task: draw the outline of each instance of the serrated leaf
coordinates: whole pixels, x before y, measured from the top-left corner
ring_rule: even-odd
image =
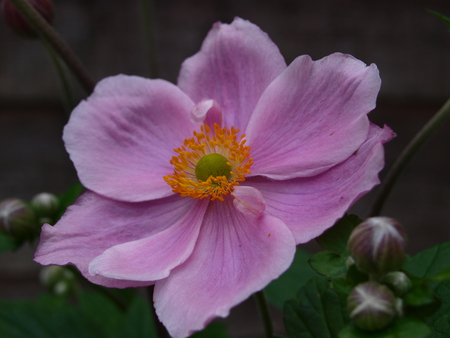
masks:
[[[332,252],[326,251],[322,251],[315,254],[309,259],[309,263],[314,270],[318,273],[329,278],[337,277],[346,274],[347,269],[345,259],[338,254]]]
[[[447,280],[440,283],[435,289],[435,295],[442,301],[442,305],[440,309],[432,316],[427,319],[427,323],[432,327],[433,333],[435,338],[447,338],[449,334],[450,330],[450,281]]]
[[[399,318],[390,325],[385,329],[379,331],[373,332],[369,332],[363,331],[359,329],[352,324],[347,325],[339,334],[338,338],[404,338],[425,338],[430,337],[431,331],[429,327],[423,322],[417,319],[409,318]]]
[[[316,277],[312,279],[303,287],[299,291],[295,299],[286,302],[284,311],[285,319],[284,317],[285,327],[290,338],[307,338],[311,337],[332,338],[337,337],[337,334],[349,321],[346,309],[346,304],[345,300],[341,299],[334,290],[329,289],[329,283],[323,278]]]
[[[432,278],[448,268],[450,264],[450,243],[446,242],[435,246],[421,252],[412,257],[408,258],[403,266],[404,270],[413,275],[426,279],[432,279]],[[440,282],[434,282],[429,284],[432,288],[436,297],[442,301],[442,306],[435,314],[427,319],[427,323],[430,325],[433,332],[433,336],[439,338],[447,338],[450,331],[450,280],[445,280]]]
[[[347,242],[350,235],[353,229],[363,221],[356,215],[345,215],[332,227],[326,231],[320,236],[316,238],[316,240],[320,246],[326,250],[334,252],[342,256],[347,257],[348,255],[347,246]]]
[[[205,329],[190,336],[190,338],[213,338],[211,337],[218,338],[230,338],[230,337],[227,332],[227,328],[225,324],[213,322],[213,323],[209,324]]]
[[[403,269],[409,273],[416,276],[424,278],[431,278],[450,266],[450,242],[447,242],[434,246],[419,253],[412,257],[408,257],[403,265]]]
[[[285,302],[285,301],[294,298],[299,288],[305,284],[311,277],[317,276],[308,263],[310,254],[297,247],[296,255],[290,268],[276,280],[272,282],[265,288],[264,292],[268,301],[273,305],[282,310]]]

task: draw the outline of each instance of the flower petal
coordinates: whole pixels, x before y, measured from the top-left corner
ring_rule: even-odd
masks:
[[[194,102],[198,102],[204,99],[214,99],[223,107],[225,126],[233,126],[237,129],[244,130],[256,104],[263,92],[273,79],[279,75],[286,67],[285,62],[277,47],[259,27],[247,21],[237,18],[230,24],[215,23],[203,43],[200,52],[185,60],[182,66],[178,80],[178,86],[191,97]]]
[[[95,258],[89,265],[89,272],[92,276],[98,274],[108,278],[142,281],[155,281],[167,277],[172,269],[182,263],[188,258],[192,251],[196,242],[205,211],[209,201],[207,198],[203,200],[195,200],[191,210],[187,211],[185,217],[180,219],[172,226],[152,236],[134,241],[121,244],[111,247]]]
[[[306,178],[300,178],[283,181],[275,181],[264,178],[249,178],[244,183],[252,186],[261,191],[266,203],[266,212],[284,221],[294,234],[297,244],[306,242],[316,237],[335,223],[360,196],[368,191],[374,186],[379,183],[378,174],[384,165],[384,150],[382,144],[393,138],[393,133],[389,127],[380,128],[372,123],[368,138],[357,151],[342,163],[317,176]]]
[[[85,192],[66,212],[55,226],[47,225],[43,226],[39,245],[34,260],[43,265],[59,265],[74,264],[87,279],[94,283],[109,287],[116,287],[120,288],[149,285],[154,282],[139,282],[106,278],[102,276],[91,276],[88,271],[88,267],[91,261],[108,249],[119,244],[130,242],[149,237],[167,229],[171,226],[182,222],[194,207],[196,200],[175,195],[162,199],[148,202],[134,203],[119,202],[105,198],[92,192]]]
[[[377,67],[373,64],[369,66],[349,55],[336,53],[315,62],[308,56],[299,57],[269,86],[260,99],[246,131],[247,144],[252,147],[251,154],[255,162],[252,168],[252,175],[262,175],[275,179],[285,179],[312,176],[324,171],[349,157],[366,140],[369,127],[369,121],[366,114],[375,107],[375,102],[381,83]]]
[[[209,99],[204,99],[195,105],[191,112],[191,121],[199,123],[199,121],[209,126],[214,131],[214,124],[223,125],[223,121],[222,108],[218,103],[219,102]]]
[[[234,196],[233,203],[236,209],[240,212],[244,214],[253,214],[258,217],[264,212],[265,208],[265,202],[262,195],[260,191],[252,187],[248,186],[236,186],[232,195]]]
[[[187,336],[195,331],[203,329],[215,316],[226,317],[231,307],[243,301],[253,293],[262,289],[272,280],[276,278],[290,266],[295,252],[295,243],[292,234],[282,221],[266,214],[240,213],[234,206],[231,197],[222,202],[213,202],[209,205],[196,246],[192,254],[186,262],[173,270],[168,278],[155,283],[154,305],[159,318],[174,338]]]
[[[63,137],[68,151],[83,185],[99,194],[118,200],[136,202],[168,196],[172,194],[170,186],[164,181],[163,176],[171,173],[173,169],[169,162],[174,153],[173,149],[178,148],[185,138],[191,137],[195,126],[190,120],[190,112],[195,104],[174,85],[162,80],[150,80],[133,76],[120,75],[102,80],[97,86],[93,95],[78,105],[73,112],[69,122],[65,128]]]

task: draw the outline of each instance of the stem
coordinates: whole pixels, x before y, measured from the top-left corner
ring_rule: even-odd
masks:
[[[73,97],[69,82],[62,64],[58,56],[55,52],[53,48],[43,39],[43,44],[47,51],[55,68],[56,73],[59,79],[60,84],[62,89],[62,93],[64,98],[64,106],[67,119],[71,113],[70,112],[75,106]]]
[[[254,294],[260,311],[264,326],[265,336],[267,338],[272,338],[273,336],[273,329],[272,322],[266,299],[263,291],[260,291]]]
[[[155,14],[154,4],[153,0],[140,0],[140,6],[142,14],[143,35],[145,40],[145,49],[148,67],[149,77],[154,78],[160,77],[160,72],[159,65],[156,53],[156,44],[154,30],[155,32],[155,19],[154,12]]]
[[[408,162],[421,146],[430,136],[450,115],[450,98],[433,117],[426,123],[405,148],[388,172],[386,177],[384,180],[374,204],[370,215],[375,216],[379,215],[384,204],[388,196],[398,177]]]
[[[147,287],[148,294],[150,305],[150,309],[152,313],[156,327],[157,333],[157,337],[162,338],[168,338],[170,337],[166,329],[162,323],[159,320],[155,312],[153,304],[153,299],[154,285],[151,285]]]
[[[79,59],[70,48],[66,42],[62,39],[56,31],[27,0],[10,0],[17,9],[22,15],[32,26],[37,32],[43,41],[45,41],[53,47],[54,49],[66,63],[71,70],[75,75],[86,90],[89,95],[92,92],[95,86],[95,82]]]

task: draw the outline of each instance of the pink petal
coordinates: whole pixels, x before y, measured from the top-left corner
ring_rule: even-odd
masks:
[[[379,183],[378,173],[384,167],[384,150],[382,144],[393,138],[393,133],[389,127],[380,128],[372,124],[370,130],[368,138],[357,151],[342,163],[317,176],[306,178],[300,178],[284,181],[274,181],[263,178],[250,178],[243,183],[250,185],[261,191],[266,203],[266,212],[284,221],[294,234],[297,244],[306,242],[316,237],[335,223],[360,196]]]
[[[248,213],[243,214],[236,210],[231,197],[222,202],[217,201],[210,203],[194,252],[186,262],[173,270],[169,277],[155,283],[154,305],[159,318],[174,338],[186,337],[195,331],[203,329],[215,316],[226,317],[232,307],[246,299],[253,293],[262,289],[272,280],[276,278],[288,268],[292,261],[295,251],[295,243],[292,234],[283,222],[278,219],[263,213],[259,215]]]
[[[207,125],[213,130],[214,124],[223,125],[223,121],[222,108],[217,101],[209,99],[204,99],[195,105],[191,112],[191,121],[198,123],[202,122]]]
[[[337,53],[314,62],[307,56],[299,57],[269,86],[260,99],[246,131],[247,144],[252,147],[251,154],[255,162],[251,169],[254,175],[263,175],[276,179],[286,179],[316,175],[341,162],[357,150],[367,137],[369,122],[366,114],[375,107],[375,102],[380,86],[380,80],[377,67],[373,64],[369,66],[351,56]]]
[[[203,200],[195,200],[190,210],[172,226],[154,235],[134,241],[116,245],[105,251],[94,259],[89,265],[89,272],[92,276],[98,274],[108,278],[142,281],[155,281],[167,277],[172,269],[185,261],[191,254],[196,242],[205,211],[209,201],[207,198]]]
[[[91,276],[88,271],[88,267],[91,261],[108,249],[120,244],[135,241],[152,236],[173,226],[182,222],[195,206],[196,200],[189,198],[182,198],[177,195],[149,202],[133,203],[119,202],[105,198],[92,192],[87,192],[80,197],[73,206],[69,207],[59,222],[54,226],[47,225],[43,226],[39,245],[34,260],[43,265],[59,265],[74,264],[87,279],[94,283],[109,287],[116,287],[120,288],[149,285],[154,282],[139,282],[106,278],[102,276]]]
[[[265,202],[262,195],[260,191],[252,187],[248,186],[236,186],[234,188],[233,197],[234,195],[233,203],[236,209],[243,214],[252,214],[258,217],[264,212],[265,208]]]
[[[263,92],[273,79],[287,67],[277,47],[259,27],[247,21],[237,18],[230,25],[226,24],[216,23],[206,37],[199,52],[185,61],[182,66],[178,81],[179,87],[190,96],[195,103],[205,99],[214,99],[222,106],[224,115],[225,125],[229,127],[233,126],[238,129],[244,130],[256,104]]]
[[[76,168],[81,181],[87,188],[105,196],[118,200],[136,202],[164,197],[172,194],[170,186],[163,180],[163,176],[173,173],[173,168],[169,162],[174,153],[173,149],[178,148],[185,138],[191,137],[195,126],[190,120],[190,111],[195,104],[174,85],[162,80],[150,80],[133,76],[120,75],[102,80],[97,86],[93,95],[79,104],[72,114],[63,136],[67,149]]]

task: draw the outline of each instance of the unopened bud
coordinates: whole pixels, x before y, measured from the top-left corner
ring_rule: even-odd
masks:
[[[370,281],[357,285],[351,292],[347,299],[347,306],[353,323],[359,328],[366,331],[376,331],[384,328],[395,318],[397,302],[395,296],[389,288],[376,282]]]
[[[36,222],[33,210],[25,203],[21,199],[11,198],[5,200],[0,203],[0,229],[5,232],[13,235],[16,239],[21,240],[31,238],[36,230],[35,228]]]
[[[386,284],[387,285],[394,291],[397,296],[401,296],[405,294],[411,289],[412,285],[411,281],[410,280],[406,275],[406,274],[400,271],[394,271],[386,274],[382,279],[382,283]]]
[[[58,295],[62,295],[67,294],[71,291],[74,285],[75,279],[74,273],[67,268],[62,266],[58,266],[53,266],[43,267],[40,272],[40,279],[43,285],[53,292]]]
[[[3,0],[2,6],[2,10],[4,19],[10,28],[18,34],[25,37],[32,38],[36,38],[38,35],[29,23],[9,0]],[[42,15],[45,20],[51,24],[53,22],[54,14],[54,9],[53,4],[51,0],[28,0],[31,5]]]
[[[31,201],[31,205],[37,214],[41,217],[53,217],[59,209],[60,204],[59,200],[57,196],[50,193],[45,192],[37,194],[33,197]]]
[[[381,275],[388,272],[398,270],[404,262],[405,256],[406,233],[403,227],[396,220],[386,217],[373,217],[367,219],[353,230],[348,241],[348,247],[350,254],[353,258],[359,270],[368,274]]]

